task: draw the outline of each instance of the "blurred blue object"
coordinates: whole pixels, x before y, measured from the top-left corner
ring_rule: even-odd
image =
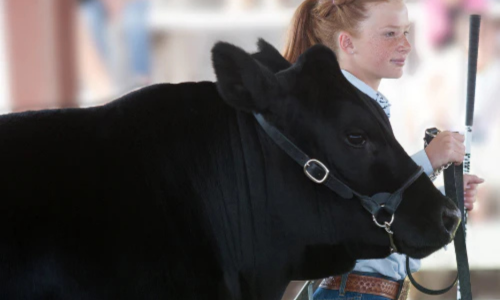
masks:
[[[81,1],[81,12],[86,23],[89,29],[101,60],[117,88],[118,92],[123,92],[135,87],[149,83],[151,75],[151,49],[150,36],[147,23],[150,4],[149,0],[119,0],[112,2],[116,5],[109,5],[111,1],[95,0]],[[116,66],[113,62],[119,54],[116,53],[116,48],[124,52],[123,61],[120,61],[121,66],[116,71]],[[110,30],[112,26],[118,26],[120,30],[117,37],[111,38],[113,34],[117,35],[116,31]],[[113,41],[117,41],[120,45],[111,45]]]

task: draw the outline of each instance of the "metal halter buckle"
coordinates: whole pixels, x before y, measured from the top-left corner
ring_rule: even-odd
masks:
[[[372,215],[374,223],[379,227],[384,228],[387,233],[388,233],[390,241],[390,252],[393,253],[397,252],[398,250],[394,242],[393,235],[394,234],[391,230],[391,228],[390,228],[394,220],[394,214],[392,214],[391,220],[388,222],[384,222],[384,224],[380,224],[377,220],[375,215]],[[382,208],[386,205],[384,205],[382,203],[381,208]]]
[[[374,223],[379,227],[384,228],[387,232],[391,234],[393,233],[390,229],[390,227],[392,224],[394,220],[394,214],[393,214],[390,221],[388,222],[384,222],[384,224],[380,224],[377,220],[375,215],[372,215]],[[382,208],[386,205],[381,205],[381,209]]]
[[[321,184],[325,182],[329,174],[329,170],[328,169],[324,164],[319,161],[315,159],[311,159],[305,163],[304,168],[304,172],[308,177],[310,179],[316,183]],[[317,179],[308,172],[306,168],[310,166],[310,163],[314,163],[320,166],[325,172],[325,174],[323,178],[319,180]]]

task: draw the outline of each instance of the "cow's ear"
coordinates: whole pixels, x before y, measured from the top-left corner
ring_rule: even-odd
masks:
[[[212,48],[212,57],[213,65],[217,79],[217,87],[220,94],[227,103],[239,110],[262,112],[268,109],[279,89],[278,81],[272,72],[254,59],[248,53],[237,47],[227,43],[219,42]]]
[[[278,50],[268,43],[263,39],[259,39],[257,44],[259,51],[253,54],[251,56],[271,70],[273,73],[277,73],[286,69],[290,67],[291,63],[284,58],[279,52]]]
[[[309,88],[317,84],[328,86],[332,83],[344,85],[348,83],[342,73],[335,53],[329,47],[319,44],[313,46],[300,55],[293,67],[297,82],[304,83]],[[328,82],[326,85],[324,81]]]

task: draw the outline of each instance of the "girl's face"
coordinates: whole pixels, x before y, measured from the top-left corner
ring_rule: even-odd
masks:
[[[369,4],[367,13],[368,17],[360,25],[358,37],[352,37],[352,43],[354,47],[354,55],[352,56],[354,67],[361,73],[365,80],[379,80],[383,78],[400,78],[403,74],[403,67],[408,55],[411,50],[411,46],[408,41],[409,27],[410,25],[406,5],[401,0],[391,0],[388,2]]]

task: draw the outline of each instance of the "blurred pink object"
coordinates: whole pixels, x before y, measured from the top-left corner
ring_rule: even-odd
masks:
[[[427,0],[424,5],[424,9],[427,13],[429,24],[428,37],[432,46],[435,47],[439,45],[450,29],[450,25],[448,20],[447,11],[446,5],[440,0]]]
[[[488,0],[462,0],[464,1],[427,0],[424,5],[429,24],[428,36],[430,43],[433,47],[439,47],[451,33],[453,29],[453,26],[450,14],[451,10],[462,10],[467,13],[481,13],[486,11],[488,7]]]
[[[486,0],[465,0],[463,6],[466,12],[474,13],[478,13],[485,12],[488,7],[488,1]]]

